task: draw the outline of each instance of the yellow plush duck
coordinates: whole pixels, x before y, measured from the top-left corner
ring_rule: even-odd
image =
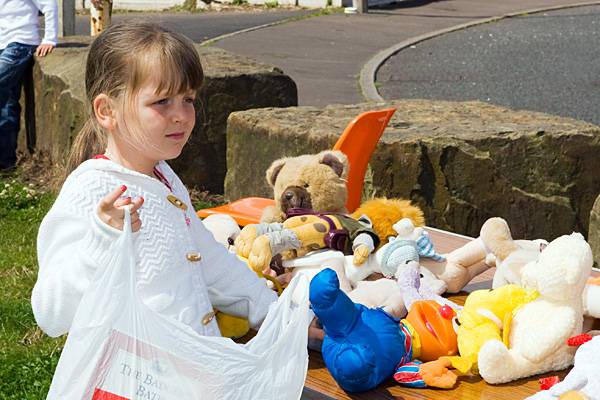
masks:
[[[535,299],[538,295],[537,291],[528,290],[516,285],[506,285],[493,290],[480,290],[473,292],[467,297],[464,307],[458,314],[455,324],[459,354],[459,356],[442,357],[437,360],[422,365],[420,371],[426,383],[428,379],[435,380],[437,387],[451,388],[456,383],[456,375],[447,369],[452,367],[463,373],[471,372],[478,373],[477,362],[479,350],[486,341],[493,339],[501,340],[508,346],[509,329],[514,312],[523,305]],[[440,386],[440,379],[444,375],[446,384]]]

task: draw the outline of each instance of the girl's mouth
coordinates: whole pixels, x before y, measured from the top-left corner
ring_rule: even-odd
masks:
[[[176,133],[167,134],[166,137],[177,140],[183,139],[185,135],[184,132],[174,132]]]

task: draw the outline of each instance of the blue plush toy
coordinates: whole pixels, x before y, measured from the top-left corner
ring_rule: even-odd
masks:
[[[310,300],[312,308],[323,326],[325,336],[322,347],[322,355],[327,368],[340,386],[351,393],[370,390],[395,374],[397,366],[412,360],[411,340],[410,333],[400,321],[380,309],[371,309],[359,304],[353,303],[339,287],[339,283],[336,273],[330,269],[324,269],[311,280],[310,287]]]

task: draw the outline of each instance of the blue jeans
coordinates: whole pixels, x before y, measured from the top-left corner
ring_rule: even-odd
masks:
[[[19,101],[24,74],[31,60],[37,46],[17,43],[10,43],[6,48],[0,51],[0,170],[14,167],[16,160],[17,137],[20,127],[20,115],[21,109]]]

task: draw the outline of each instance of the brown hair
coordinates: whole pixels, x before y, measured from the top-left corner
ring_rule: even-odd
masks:
[[[99,35],[91,45],[87,59],[85,78],[86,95],[90,106],[90,113],[88,119],[76,137],[72,146],[66,170],[67,176],[82,162],[105,151],[107,143],[106,134],[97,122],[92,107],[93,101],[98,95],[103,93],[114,99],[119,99],[122,105],[130,104],[144,82],[152,75],[161,77],[157,92],[169,96],[199,89],[203,81],[203,71],[198,54],[193,45],[187,38],[153,23],[128,21],[127,23],[113,25]]]

